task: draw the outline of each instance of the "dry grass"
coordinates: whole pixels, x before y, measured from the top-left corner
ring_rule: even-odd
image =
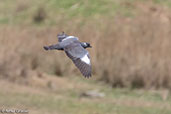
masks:
[[[103,83],[95,83],[94,81],[90,80],[85,81],[85,79],[78,78],[74,77],[70,78],[66,77],[54,77],[47,75],[43,77],[45,83],[47,79],[51,79],[54,84],[54,89],[50,88],[46,86],[37,85],[27,86],[19,84],[10,83],[1,79],[0,84],[0,105],[1,109],[28,109],[29,113],[36,114],[105,114],[103,113],[110,114],[130,114],[134,113],[139,114],[169,114],[171,113],[171,97],[169,96],[163,101],[159,92],[164,92],[162,91],[152,91],[136,90],[122,89],[112,88]],[[101,98],[91,98],[82,96],[80,95],[90,90],[94,91],[98,90],[100,92],[105,94],[105,96]]]
[[[56,27],[29,27],[24,25],[17,27],[9,26],[1,27],[0,30],[0,74],[2,78],[8,78],[13,81],[17,81],[20,77],[24,80],[31,77],[30,72],[35,72],[39,74],[41,72],[46,72],[50,74],[54,74],[60,76],[81,75],[69,59],[63,55],[64,53],[55,51],[47,52],[43,50],[42,46],[57,43],[56,35],[63,30],[72,35],[79,36],[81,41],[91,42],[93,48],[89,50],[91,55],[93,70],[93,75],[109,83],[114,87],[150,88],[167,88],[171,89],[171,42],[171,20],[170,9],[164,7],[159,7],[158,5],[141,3],[142,4],[136,3],[131,5],[131,7],[137,7],[136,16],[130,17],[124,17],[118,14],[118,15],[112,18],[106,18],[95,20],[84,19],[85,23],[83,25],[80,19],[73,19],[60,24]]]

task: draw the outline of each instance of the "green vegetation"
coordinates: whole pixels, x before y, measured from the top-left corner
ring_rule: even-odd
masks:
[[[78,80],[78,79],[69,79],[70,84],[78,88],[58,88],[54,91],[50,89],[44,88],[39,88],[39,92],[35,92],[36,88],[32,87],[31,92],[29,87],[23,86],[21,89],[19,86],[7,83],[8,87],[1,88],[0,95],[0,106],[8,108],[12,107],[17,108],[28,109],[30,113],[35,114],[44,113],[48,114],[53,114],[57,113],[62,114],[76,114],[74,113],[81,114],[118,114],[133,114],[131,113],[140,114],[171,114],[171,98],[169,97],[164,101],[160,96],[159,92],[153,92],[141,90],[116,89],[113,89],[107,86],[102,83],[98,83],[91,81],[90,83],[88,82],[80,81],[84,78]],[[80,97],[81,93],[89,90],[93,90],[95,87],[98,91],[105,93],[105,97],[99,98]],[[79,84],[87,85],[82,87]],[[12,85],[13,90],[9,89]],[[35,113],[32,111],[34,110],[38,111]],[[64,78],[63,78],[63,80],[69,80]],[[77,84],[74,83],[77,82]]]
[[[78,18],[83,20],[83,19],[87,18],[92,20],[92,19],[96,20],[99,18],[110,18],[114,16],[116,16],[116,14],[120,14],[124,16],[128,16],[131,17],[135,15],[136,9],[133,4],[137,2],[136,0],[83,0],[45,0],[37,1],[29,0],[25,1],[19,0],[12,0],[14,1],[8,0],[4,0],[6,1],[0,1],[0,24],[10,24],[19,25],[23,24],[30,25],[34,23],[33,19],[36,14],[37,16],[37,11],[41,8],[45,14],[45,21],[42,23],[45,25],[54,25],[59,23],[59,21],[69,21],[72,19],[76,19]],[[171,7],[171,1],[169,0],[152,0],[154,3],[161,4]],[[141,2],[148,2],[145,0],[141,0]]]

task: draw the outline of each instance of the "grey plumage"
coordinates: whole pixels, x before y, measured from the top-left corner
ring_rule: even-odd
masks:
[[[60,50],[65,50],[58,44],[54,44],[56,45],[44,46],[45,51],[46,50],[51,50],[55,49]]]
[[[68,36],[69,35],[67,35],[63,32],[57,35],[58,39],[58,42],[60,42]]]
[[[91,66],[89,54],[87,50],[84,49],[92,46],[88,43],[84,43],[79,41],[77,37],[71,36],[65,35],[67,34],[61,33],[63,34],[58,34],[58,39],[59,43],[54,45],[48,46],[44,46],[44,49],[47,50],[51,50],[55,49],[60,50],[64,50],[66,54],[73,62],[80,71],[85,77],[91,77]]]

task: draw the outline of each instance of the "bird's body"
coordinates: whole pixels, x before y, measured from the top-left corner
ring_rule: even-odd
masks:
[[[71,36],[66,35],[66,34],[63,33],[58,35],[58,39],[59,43],[54,45],[48,46],[44,46],[44,49],[47,50],[51,50],[55,49],[60,50],[64,50],[66,54],[73,62],[84,76],[86,77],[90,77],[91,75],[91,64],[89,54],[87,50],[84,49],[90,47],[91,47],[89,43],[80,42],[77,37]]]

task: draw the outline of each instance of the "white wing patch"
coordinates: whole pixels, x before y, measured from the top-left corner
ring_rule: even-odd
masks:
[[[81,61],[85,62],[85,63],[90,65],[90,60],[87,55],[87,54],[81,58]]]
[[[70,36],[66,37],[66,38],[61,41],[63,41],[74,38],[78,39],[78,38],[73,36]]]

